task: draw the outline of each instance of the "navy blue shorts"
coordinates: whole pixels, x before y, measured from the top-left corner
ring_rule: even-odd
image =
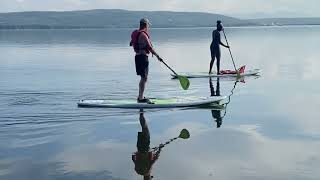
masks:
[[[135,58],[135,64],[136,70],[136,74],[139,75],[144,78],[148,76],[149,66],[148,56],[146,55],[136,55]]]
[[[139,152],[149,152],[150,148],[150,136],[149,131],[141,131],[143,132],[138,132],[137,141],[137,148]]]

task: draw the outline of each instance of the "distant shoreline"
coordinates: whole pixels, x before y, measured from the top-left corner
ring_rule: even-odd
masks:
[[[66,27],[56,27],[40,28],[20,27],[15,27],[5,28],[0,26],[0,30],[97,30],[120,29],[134,29],[139,27],[72,27],[74,28]],[[224,26],[227,28],[259,28],[278,27],[297,27],[316,26],[320,26],[320,24],[304,24],[298,25],[294,24],[292,25],[258,25],[238,26]],[[152,29],[198,29],[209,28],[213,28],[215,27],[209,26],[203,26],[199,27],[195,26],[187,26],[185,27],[152,27]]]
[[[140,17],[148,17],[151,21],[153,28],[197,28],[216,27],[216,20],[221,20],[225,27],[248,27],[257,26],[261,27],[292,26],[297,26],[320,25],[320,18],[315,17],[305,18],[272,18],[250,19],[241,19],[220,14],[197,12],[185,12],[163,11],[132,11],[116,9],[96,9],[94,10],[66,11],[57,12],[53,11],[33,11],[5,13],[0,13],[0,29],[82,29],[108,29],[131,28],[137,28]]]

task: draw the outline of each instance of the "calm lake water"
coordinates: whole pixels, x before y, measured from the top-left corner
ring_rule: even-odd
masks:
[[[79,108],[75,105],[79,99],[90,98],[136,98],[139,78],[135,75],[134,54],[129,44],[131,29],[105,30],[0,30],[0,180],[69,180],[100,179],[109,180],[144,179],[135,170],[131,155],[137,151],[137,134],[141,129],[138,110]],[[179,179],[191,180],[198,179],[280,179],[320,179],[320,111],[320,63],[319,58],[320,26],[295,27],[225,28],[237,66],[247,65],[247,69],[259,68],[263,70],[260,77],[249,77],[237,83],[232,79],[219,79],[221,95],[230,95],[226,108],[218,110],[204,109],[178,109],[144,110],[144,116],[149,127],[152,148],[178,135],[181,129],[186,128],[190,133],[190,138],[177,140],[164,147],[159,158],[153,166],[151,174],[156,179],[174,180]],[[160,55],[178,72],[208,72],[211,29],[207,28],[197,29],[151,29],[153,43]],[[146,91],[146,96],[164,98],[190,96],[210,96],[210,79],[190,79],[191,85],[188,91],[181,90],[178,80],[170,80],[170,71],[154,58],[150,58],[150,76]],[[233,69],[227,49],[222,49],[222,69]],[[217,78],[212,78],[211,83],[216,91]]]

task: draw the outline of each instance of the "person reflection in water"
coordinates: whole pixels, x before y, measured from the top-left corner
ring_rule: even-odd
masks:
[[[140,112],[139,119],[142,130],[141,132],[138,132],[137,141],[137,152],[135,152],[132,156],[132,161],[134,162],[135,168],[136,173],[143,176],[145,180],[150,180],[154,177],[152,176],[151,175],[151,170],[153,165],[159,157],[160,155],[161,148],[162,146],[154,151],[150,149],[150,135],[147,123],[146,122],[143,112],[143,110],[140,110]]]
[[[220,84],[219,80],[220,81],[219,77],[217,77],[216,90],[217,91],[215,91],[212,81],[212,80],[210,76],[209,80],[211,96],[218,96],[222,95],[220,93]],[[212,116],[215,120],[217,124],[217,128],[220,128],[221,124],[222,126],[222,121],[221,110],[211,110]]]
[[[219,128],[221,127],[223,118],[226,116],[227,111],[227,107],[228,105],[231,101],[231,97],[233,94],[235,89],[238,82],[245,83],[244,79],[242,78],[235,80],[233,88],[232,87],[231,93],[232,94],[228,95],[227,101],[224,105],[224,112],[222,115],[222,109],[211,110],[212,114],[212,116],[215,120],[217,124],[217,128]],[[211,77],[209,79],[210,90],[211,96],[220,96],[220,81],[219,77],[217,77],[216,90],[215,89],[213,85]]]

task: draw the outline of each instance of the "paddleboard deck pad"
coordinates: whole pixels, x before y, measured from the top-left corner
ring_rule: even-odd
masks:
[[[184,76],[188,78],[200,78],[217,77],[238,77],[238,75],[236,73],[232,74],[219,74],[213,73],[209,74],[208,72],[198,72],[193,73],[182,73],[178,75]],[[253,69],[251,70],[246,70],[245,72],[241,73],[240,72],[240,77],[248,76],[252,76],[257,75],[262,71],[259,69]],[[175,79],[177,78],[177,76],[173,74],[171,74],[172,78]]]
[[[217,103],[222,100],[226,98],[226,96],[213,96],[211,97],[194,97],[178,98],[162,99],[152,98],[150,99],[151,103],[138,103],[136,99],[120,100],[96,99],[81,100],[78,102],[78,106],[81,107],[94,107],[115,108],[131,108],[135,109],[144,108],[172,108],[187,107],[191,107],[209,105],[213,103]]]

